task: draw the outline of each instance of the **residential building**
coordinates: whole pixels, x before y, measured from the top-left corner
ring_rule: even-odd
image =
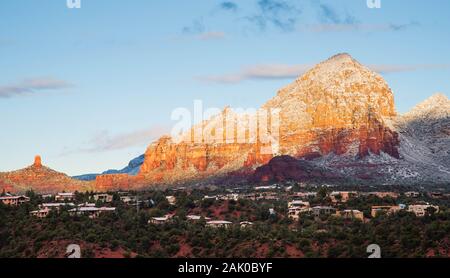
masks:
[[[272,217],[272,215],[276,215],[276,211],[272,208],[269,208],[269,213]]]
[[[210,200],[208,199],[213,200],[218,200],[219,199],[218,196],[211,196],[205,195],[203,198],[203,200]]]
[[[40,209],[48,209],[50,210],[55,209],[59,210],[62,207],[73,207],[76,205],[73,203],[44,203],[40,205],[39,204]]]
[[[440,199],[444,197],[444,194],[441,192],[429,192],[428,195],[431,198],[436,199]]]
[[[96,194],[94,195],[94,199],[96,202],[98,201],[106,203],[109,203],[113,201],[113,195],[111,194],[102,193],[100,194]]]
[[[407,197],[412,198],[416,198],[420,197],[420,193],[415,191],[408,191],[410,192],[406,192],[403,194]]]
[[[152,217],[148,222],[149,224],[153,224],[158,225],[169,223],[172,219],[173,216],[168,214],[162,217]]]
[[[412,212],[418,217],[422,217],[426,215],[428,210],[432,208],[434,208],[435,212],[438,213],[439,211],[439,206],[431,205],[428,203],[426,203],[422,204],[408,205],[408,211]]]
[[[316,206],[312,208],[312,212],[315,217],[319,217],[323,215],[328,215],[335,214],[336,210],[335,208],[328,206]]]
[[[295,200],[302,199],[307,199],[311,197],[314,197],[318,194],[315,192],[298,192],[290,196]]]
[[[310,203],[308,202],[297,200],[295,200],[288,203],[288,217],[294,220],[298,220],[301,213],[305,213],[310,211]]]
[[[100,208],[89,206],[84,206],[80,207],[74,208],[68,211],[72,215],[86,215],[90,218],[96,218],[101,214],[107,212],[111,212],[115,211],[116,208],[112,207],[100,207]]]
[[[330,195],[330,197],[333,203],[341,202],[343,203],[347,202],[350,198],[354,198],[358,196],[358,192],[354,191],[333,191]]]
[[[364,217],[363,212],[362,212],[358,210],[344,210],[342,211],[338,211],[336,212],[336,216],[341,217],[345,219],[358,219],[362,221],[364,221]]]
[[[379,198],[385,198],[389,197],[395,199],[397,199],[399,197],[399,193],[393,192],[369,192],[364,194],[370,196],[375,196]]]
[[[188,215],[186,216],[187,220],[192,221],[198,221],[202,219],[202,218],[206,220],[207,221],[211,219],[212,218],[206,217],[205,217],[198,215]]]
[[[252,226],[253,226],[253,222],[247,221],[243,221],[241,222],[240,223],[240,227],[243,228],[248,228]]]
[[[271,190],[276,189],[279,187],[275,185],[270,185],[272,186],[260,186],[254,187],[254,190]]]
[[[209,221],[206,223],[206,227],[217,228],[227,228],[231,227],[232,223],[232,222],[221,220],[212,220],[214,221]]]
[[[55,195],[55,201],[64,201],[62,202],[68,201],[72,201],[76,198],[75,197],[74,193],[59,193]]]
[[[395,213],[396,213],[401,210],[401,207],[399,206],[372,206],[371,209],[371,216],[375,218],[376,217],[381,213],[387,214],[389,215]]]
[[[39,218],[43,218],[47,217],[50,212],[50,211],[54,210],[59,211],[61,207],[73,207],[76,205],[73,203],[44,203],[39,205],[39,209],[34,211],[31,211],[30,213],[31,215]]]
[[[51,210],[47,208],[42,209],[33,211],[30,212],[30,215],[40,218],[44,218],[47,217]]]
[[[126,204],[131,204],[136,202],[136,198],[135,196],[123,195],[121,196],[120,197],[121,202],[122,202]]]
[[[23,196],[6,196],[0,197],[0,200],[3,204],[11,206],[17,206],[30,201],[30,198],[22,195]]]
[[[175,205],[176,203],[176,197],[174,196],[166,196],[166,198],[170,205]]]

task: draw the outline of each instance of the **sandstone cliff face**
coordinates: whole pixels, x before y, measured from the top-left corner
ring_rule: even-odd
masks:
[[[223,127],[238,126],[251,129],[251,121],[256,115],[236,113],[230,109],[226,109],[220,114],[192,128],[191,132],[186,133],[177,138],[163,137],[148,147],[140,173],[150,183],[159,183],[174,182],[225,174],[247,167],[253,168],[266,163],[276,155],[290,155],[297,158],[316,158],[332,153],[339,155],[348,153],[361,158],[371,153],[376,154],[386,153],[398,159],[398,135],[385,125],[385,120],[395,116],[393,93],[382,77],[364,67],[347,54],[339,54],[321,63],[289,85],[279,91],[277,95],[262,107],[262,111],[268,111],[268,120],[265,127],[257,124],[259,130],[266,127],[268,136],[276,139],[269,142],[249,131],[243,133],[231,131]],[[278,127],[275,131],[272,125],[275,120],[270,111],[277,111]],[[199,130],[203,137],[195,142],[194,134]],[[224,140],[210,140],[213,136]]]
[[[49,168],[42,165],[41,158],[40,156],[36,156],[33,165],[23,169],[11,172],[0,173],[0,189],[9,192],[23,192],[32,189],[37,192],[42,193],[54,193],[64,191],[70,192],[75,190],[82,191],[93,190],[94,184],[92,183],[79,181],[71,178],[65,174],[57,172]]]
[[[145,178],[141,175],[133,176],[126,174],[104,174],[96,176],[95,185],[95,190],[99,192],[103,192],[121,190],[125,191],[132,190],[136,190],[144,188],[145,184]]]

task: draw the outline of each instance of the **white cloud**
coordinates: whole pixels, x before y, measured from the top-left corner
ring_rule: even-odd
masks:
[[[101,152],[125,149],[129,147],[140,146],[146,146],[154,140],[163,135],[168,133],[169,131],[168,127],[158,126],[154,126],[147,129],[138,130],[126,133],[112,135],[107,131],[102,131],[95,135],[87,144],[89,146],[79,149],[79,151],[84,152]]]
[[[212,32],[208,32],[202,33],[196,36],[199,40],[211,40],[224,39],[225,37],[225,33],[217,31],[210,31]]]
[[[200,76],[196,78],[202,82],[214,83],[233,84],[248,80],[261,79],[294,79],[301,75],[313,67],[315,65],[307,64],[290,65],[276,64],[272,65],[268,64],[266,65],[258,65],[246,67],[235,73],[216,75]],[[372,70],[383,74],[403,72],[408,72],[420,70],[429,70],[448,69],[450,65],[442,64],[431,64],[411,65],[380,64],[376,65],[369,65],[368,67]]]
[[[42,91],[57,90],[64,89],[72,86],[71,84],[65,81],[57,79],[50,77],[44,77],[42,78],[36,78],[26,79],[20,82],[13,84],[0,86],[0,98],[7,98],[27,94],[32,94],[37,93]]]

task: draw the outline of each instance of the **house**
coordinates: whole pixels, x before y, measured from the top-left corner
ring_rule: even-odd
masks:
[[[315,192],[298,192],[290,196],[295,200],[302,199],[307,199],[311,197],[314,197],[318,194]]]
[[[375,196],[382,199],[382,198],[386,198],[389,197],[395,199],[397,199],[399,197],[399,193],[393,192],[369,192],[364,195],[373,196]]]
[[[436,199],[440,199],[444,197],[444,194],[441,192],[429,192],[428,195],[431,198]]]
[[[166,215],[162,217],[152,217],[148,222],[149,224],[153,224],[158,225],[169,223],[172,219],[172,215]]]
[[[33,211],[30,212],[30,215],[40,218],[44,218],[47,217],[51,210],[47,208],[42,209]]]
[[[218,200],[219,199],[218,196],[211,196],[205,195],[203,198],[203,200]]]
[[[371,216],[374,218],[381,213],[384,213],[389,215],[395,213],[396,213],[401,210],[401,207],[399,206],[372,206],[371,209]]]
[[[74,193],[59,193],[55,195],[55,201],[64,201],[62,202],[69,201],[73,201],[75,197]]]
[[[134,196],[122,195],[124,196],[120,196],[121,203],[122,202],[126,204],[131,204],[136,202],[136,197]]]
[[[294,220],[298,220],[301,213],[309,212],[310,210],[310,204],[311,203],[298,200],[295,200],[288,203],[288,217]]]
[[[30,198],[22,195],[23,196],[13,196],[9,195],[11,196],[6,196],[0,197],[0,200],[3,204],[11,206],[17,206],[30,201]]]
[[[221,220],[212,220],[214,221],[209,221],[206,223],[206,227],[217,228],[229,228],[232,224],[232,222]]]
[[[273,185],[269,186],[260,186],[254,187],[254,190],[260,191],[261,190],[270,190],[277,189],[277,186],[276,185]]]
[[[240,222],[240,227],[243,228],[247,228],[253,226],[253,222],[247,221],[244,221]]]
[[[315,217],[319,217],[322,215],[328,215],[335,214],[336,210],[335,208],[327,206],[316,206],[312,208],[312,212]]]
[[[330,197],[333,203],[341,202],[343,203],[347,202],[350,198],[354,198],[358,196],[358,192],[354,191],[333,191],[330,195]]]
[[[32,211],[31,210],[30,215],[40,218],[44,218],[47,217],[50,212],[50,211],[54,210],[59,211],[61,207],[73,207],[76,205],[72,203],[44,203],[40,205],[39,206],[39,210]]]
[[[80,207],[74,208],[68,211],[72,215],[87,215],[90,219],[96,218],[101,214],[105,212],[111,212],[115,211],[116,208],[112,207],[103,207],[99,208],[90,206],[84,206]]]
[[[269,208],[269,215],[272,215],[270,216],[275,215],[276,215],[276,211],[272,208]]]
[[[288,208],[293,207],[305,207],[309,208],[310,207],[310,203],[306,201],[296,200],[292,200],[294,201],[288,202]]]
[[[113,195],[104,193],[102,194],[96,194],[93,196],[95,201],[97,202],[98,201],[106,203],[108,203],[112,202],[113,199]]]
[[[253,193],[248,193],[250,194],[243,194],[242,193],[241,198],[249,200],[256,200],[257,196],[257,195]]]
[[[272,192],[265,192],[267,193],[257,194],[259,195],[255,198],[258,200],[278,200],[279,198],[277,194],[278,193]]]
[[[434,208],[435,212],[438,213],[439,211],[439,206],[431,205],[429,203],[426,203],[422,204],[408,205],[408,210],[409,212],[413,212],[417,217],[422,217],[426,215],[427,214],[427,210]]]
[[[362,221],[364,221],[364,217],[363,212],[362,212],[358,210],[344,210],[342,211],[338,211],[336,212],[336,216],[341,217],[345,219],[358,219]]]
[[[208,221],[209,220],[211,219],[209,217],[205,217],[198,215],[188,215],[186,216],[187,220],[192,221],[198,221],[202,219],[202,218]]]
[[[166,198],[170,205],[175,205],[176,203],[176,197],[174,196],[166,196]]]
[[[62,207],[73,207],[76,205],[73,203],[44,203],[40,205],[39,204],[40,209],[48,209],[50,210],[55,209],[59,210]]]
[[[410,192],[406,192],[403,194],[407,197],[412,198],[416,198],[420,197],[420,193],[415,191],[408,191]]]

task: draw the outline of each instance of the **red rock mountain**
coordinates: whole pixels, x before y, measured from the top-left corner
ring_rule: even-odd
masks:
[[[399,158],[399,142],[398,135],[388,123],[396,117],[393,93],[381,76],[371,71],[346,54],[339,54],[317,65],[289,85],[278,91],[277,95],[262,106],[260,110],[241,112],[227,108],[217,115],[194,126],[187,132],[181,134],[175,138],[164,136],[150,145],[146,151],[144,161],[137,176],[130,176],[126,174],[100,175],[90,182],[76,180],[43,166],[38,156],[33,165],[24,169],[7,173],[0,173],[0,189],[22,191],[32,188],[37,191],[42,192],[99,190],[103,191],[121,189],[139,189],[150,185],[179,183],[213,177],[225,178],[242,173],[253,173],[255,169],[267,163],[276,156],[285,155],[295,158],[315,159],[330,155],[350,157],[361,160],[369,155],[387,155],[394,159]],[[284,159],[276,159],[254,174],[262,180],[298,176],[302,179],[311,174],[315,177],[330,177],[319,170],[284,157]],[[286,170],[281,169],[283,165],[289,165]]]
[[[251,129],[251,120],[256,118],[255,114],[239,114],[228,108],[218,115],[193,127],[190,131],[177,138],[162,137],[148,147],[140,173],[148,183],[171,183],[220,175],[246,168],[255,168],[270,161],[276,155],[289,155],[296,158],[316,158],[332,153],[339,155],[346,154],[362,157],[372,154],[386,153],[395,158],[399,157],[398,148],[399,142],[397,134],[387,127],[384,121],[396,116],[393,93],[381,76],[371,71],[346,54],[339,54],[319,64],[289,85],[281,89],[275,97],[262,106],[262,111],[268,111],[268,120],[265,127],[258,122],[258,131],[264,128],[268,130],[267,134],[272,139],[276,135],[277,139],[269,142],[256,133],[232,131],[223,127],[238,127]],[[279,121],[279,129],[273,130],[272,123]],[[198,140],[193,140],[196,133],[204,135]],[[274,117],[273,111],[279,111]]]
[[[57,172],[49,168],[42,165],[41,156],[36,156],[33,165],[23,169],[11,172],[0,173],[0,190],[4,190],[8,192],[23,192],[30,189],[40,193],[52,193],[64,191],[68,192],[77,190],[80,191],[85,191],[94,189],[94,184],[90,182],[85,182],[70,178],[70,177],[62,173]]]

